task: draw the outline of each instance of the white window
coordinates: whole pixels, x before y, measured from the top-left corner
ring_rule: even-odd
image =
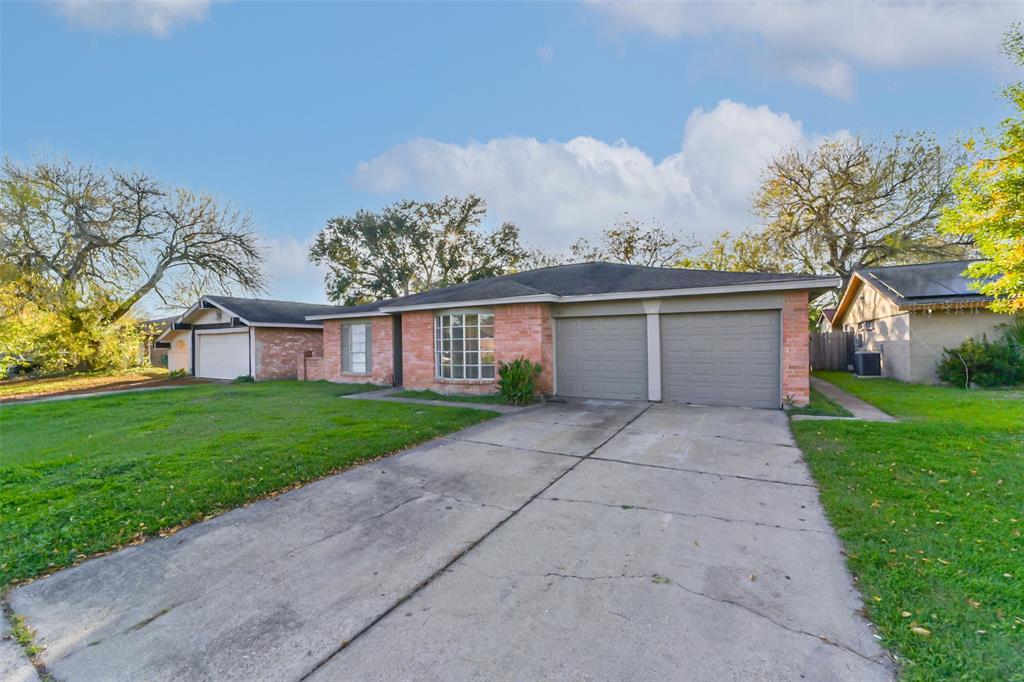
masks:
[[[435,317],[435,359],[436,377],[444,379],[492,380],[495,376],[494,314],[490,313],[464,313],[460,314],[443,314]]]
[[[348,324],[343,326],[342,344],[343,362],[343,369],[345,373],[360,374],[368,374],[371,369],[371,326],[367,324]]]

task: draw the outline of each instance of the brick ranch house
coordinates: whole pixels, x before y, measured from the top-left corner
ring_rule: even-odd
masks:
[[[499,364],[523,356],[541,364],[540,392],[569,397],[642,400],[773,408],[809,401],[808,298],[840,285],[839,278],[789,274],[741,273],[646,267],[607,263],[582,263],[545,268],[481,280],[394,299],[311,314],[306,320],[323,323],[323,351],[302,359],[299,379],[384,384],[449,393],[491,393]]]
[[[269,300],[206,295],[173,321],[165,332],[156,341],[167,349],[169,370],[182,370],[199,377],[222,379],[234,379],[240,376],[253,376],[256,380],[277,379],[294,379],[299,372],[303,353],[323,353],[323,322],[306,320],[309,315],[321,314],[337,309],[333,306]]]

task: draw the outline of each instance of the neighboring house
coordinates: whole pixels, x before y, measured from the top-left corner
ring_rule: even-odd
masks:
[[[836,308],[823,308],[819,317],[816,326],[818,332],[829,332],[834,330],[832,324],[836,312]]]
[[[140,351],[143,361],[155,367],[168,368],[170,344],[164,341],[157,340],[166,332],[177,318],[177,316],[158,318],[147,320],[140,324],[144,335]]]
[[[300,357],[306,353],[321,355],[323,350],[323,327],[321,322],[306,320],[307,316],[325,313],[334,310],[335,306],[220,296],[204,296],[173,322],[170,328],[158,338],[158,342],[169,343],[168,368],[173,371],[183,369],[198,377],[232,379],[247,375],[259,380],[286,378],[295,378],[299,371]]]
[[[937,383],[936,367],[944,348],[957,346],[967,338],[985,333],[992,337],[1001,333],[997,326],[1008,321],[1010,317],[992,312],[987,308],[992,299],[979,294],[963,273],[972,260],[924,264],[866,268],[854,271],[842,298],[832,324],[834,329],[854,332],[858,349],[881,352],[883,375],[903,381],[922,383]]]
[[[448,393],[494,393],[497,365],[523,355],[543,367],[537,383],[541,393],[586,398],[629,399],[777,408],[788,402],[803,404],[809,399],[808,298],[840,285],[840,279],[803,275],[722,272],[648,267],[606,263],[584,263],[544,268],[447,287],[392,300],[336,309],[307,318],[324,323],[324,356],[305,360],[300,378],[399,385]]]

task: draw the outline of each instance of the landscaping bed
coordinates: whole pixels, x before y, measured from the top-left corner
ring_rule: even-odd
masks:
[[[10,406],[0,409],[3,455],[0,465],[0,587],[73,563],[89,555],[139,541],[362,462],[371,460],[493,417],[496,413],[477,409],[368,401],[338,400],[338,396],[369,390],[375,387],[313,382],[280,381],[251,384],[194,386],[179,389]]]
[[[844,373],[820,373],[823,378],[900,418],[898,423],[843,421],[795,421],[791,427],[820,487],[822,502],[846,549],[849,566],[855,574],[869,614],[886,644],[899,658],[905,679],[1024,680],[1021,654],[1024,645],[1024,391],[971,390],[907,384],[885,379],[861,380]]]

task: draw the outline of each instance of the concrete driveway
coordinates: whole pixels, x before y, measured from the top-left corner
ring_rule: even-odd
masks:
[[[11,592],[8,602],[38,633],[47,670],[58,680],[301,680],[479,679],[890,680],[894,670],[858,611],[861,604],[783,414],[769,411],[588,401],[525,410],[186,529],[178,534],[87,562]]]

